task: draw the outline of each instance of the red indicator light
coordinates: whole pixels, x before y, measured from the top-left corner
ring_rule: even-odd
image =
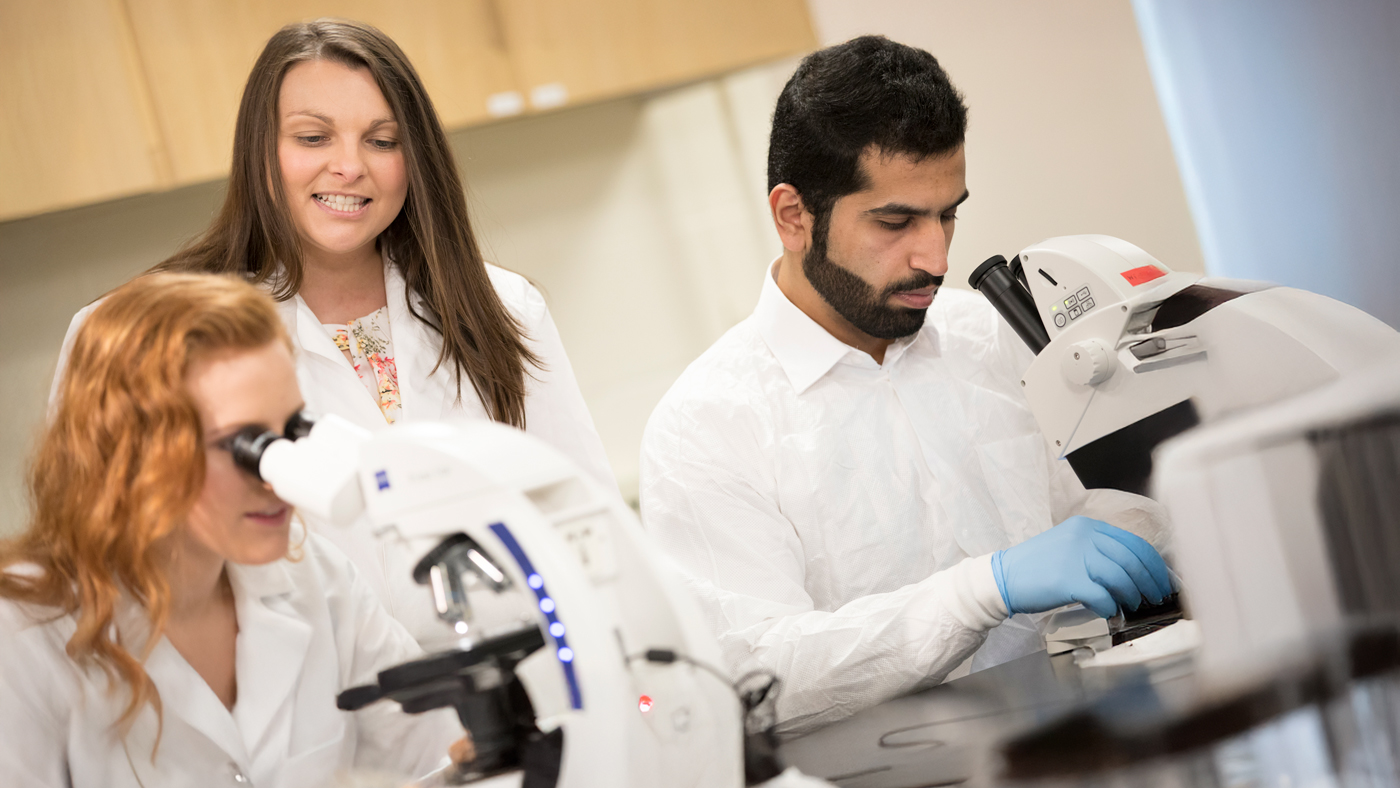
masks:
[[[1125,271],[1120,273],[1131,286],[1135,287],[1158,278],[1165,276],[1165,272],[1154,266],[1148,265]]]
[[[638,706],[640,711],[644,713],[648,712],[653,708],[654,704],[653,700],[647,695],[640,696]]]

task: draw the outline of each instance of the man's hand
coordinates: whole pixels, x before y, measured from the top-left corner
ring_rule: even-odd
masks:
[[[1163,560],[1150,544],[1136,535],[1094,519],[1076,516],[1018,545],[994,554],[992,566],[1004,602],[1011,613],[1038,613],[1079,601],[1104,619],[1114,616],[1122,606],[1135,611],[1144,598],[1157,605],[1172,591],[1169,573]]]

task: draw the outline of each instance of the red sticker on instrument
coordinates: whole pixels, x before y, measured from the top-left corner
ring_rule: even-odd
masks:
[[[1130,285],[1135,287],[1166,275],[1164,271],[1154,266],[1148,265],[1122,272],[1121,275],[1128,281]]]

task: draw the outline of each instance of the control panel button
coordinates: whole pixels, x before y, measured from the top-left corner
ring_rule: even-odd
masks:
[[[1063,327],[1067,324],[1067,319],[1064,313],[1058,311],[1054,316],[1054,322],[1057,327]]]
[[[1069,316],[1071,320],[1076,319],[1082,314],[1081,310],[1077,305],[1069,310]]]
[[[1095,302],[1092,298],[1089,298],[1081,300],[1080,307],[1083,311],[1087,311],[1091,309],[1095,306]]]
[[[1076,294],[1077,297],[1081,302],[1092,297],[1089,288],[1086,286],[1080,289]]]
[[[1077,295],[1072,295],[1063,302],[1066,308],[1072,308],[1077,306],[1078,300]]]

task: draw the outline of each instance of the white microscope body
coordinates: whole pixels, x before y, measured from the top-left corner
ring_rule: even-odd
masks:
[[[1111,486],[1154,497],[1168,507],[1175,536],[1175,551],[1192,612],[1203,628],[1201,674],[1225,682],[1259,669],[1275,655],[1335,629],[1366,606],[1341,601],[1350,574],[1381,558],[1378,552],[1338,555],[1338,525],[1322,515],[1318,499],[1320,463],[1309,443],[1309,431],[1364,417],[1367,412],[1400,408],[1400,333],[1360,310],[1313,293],[1259,283],[1215,280],[1174,271],[1126,241],[1104,236],[1067,236],[1047,240],[1022,250],[1010,268],[996,257],[979,267],[972,280],[1038,354],[1021,380],[1029,405],[1047,440],[1091,488]],[[1395,613],[1400,613],[1400,583],[1385,590],[1397,596]],[[1400,529],[1394,520],[1375,528]],[[1151,450],[1170,439],[1154,459]]]
[[[414,578],[431,586],[447,649],[422,662],[462,666],[448,680],[470,674],[462,686],[423,685],[395,696],[381,673],[383,696],[401,700],[436,694],[469,703],[497,692],[492,704],[501,702],[500,682],[516,675],[528,696],[534,723],[543,734],[563,731],[558,786],[743,786],[743,714],[733,688],[722,678],[695,665],[723,666],[722,654],[699,609],[663,555],[649,544],[632,512],[580,472],[559,451],[517,430],[491,423],[404,424],[371,434],[331,415],[319,420],[304,439],[267,442],[258,461],[259,471],[283,500],[334,522],[347,523],[364,510],[380,538],[405,541],[410,555],[422,558]],[[471,611],[490,596],[493,610],[511,595],[521,601],[513,615],[482,623]],[[473,660],[503,643],[516,652],[502,668]],[[643,657],[650,650],[680,657],[668,662]],[[474,728],[479,752],[491,736]],[[524,784],[532,785],[527,764]]]
[[[1023,377],[1026,397],[1043,433],[1062,458],[1146,416],[1191,400],[1201,422],[1307,391],[1400,351],[1400,335],[1375,318],[1353,307],[1310,292],[1258,283],[1207,279],[1193,273],[1175,272],[1136,246],[1108,235],[1059,236],[1025,248],[1018,257],[1021,278],[1032,297],[1036,320],[1044,329],[1048,342]]]

